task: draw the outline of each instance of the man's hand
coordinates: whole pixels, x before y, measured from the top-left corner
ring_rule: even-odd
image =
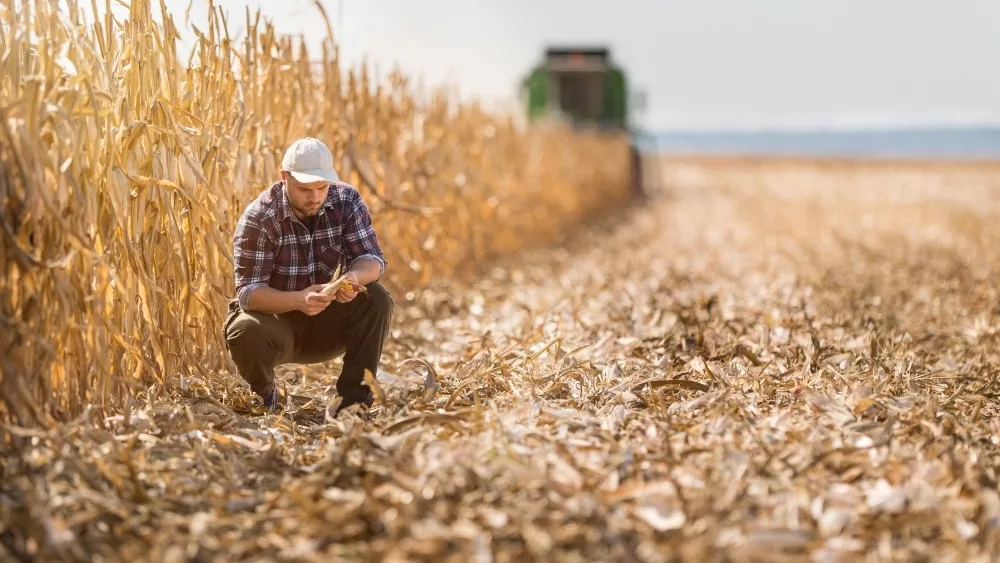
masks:
[[[348,271],[345,275],[345,281],[350,282],[350,286],[346,284],[338,290],[334,296],[337,302],[342,303],[347,303],[353,300],[357,296],[358,292],[353,290],[353,286],[360,286],[360,285],[357,273],[353,271]]]
[[[322,284],[317,284],[309,287],[299,292],[299,303],[298,310],[309,316],[313,316],[325,310],[330,303],[335,299],[335,296],[328,296],[321,293]]]

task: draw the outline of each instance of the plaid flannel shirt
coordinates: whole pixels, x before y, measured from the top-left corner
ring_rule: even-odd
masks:
[[[249,296],[256,289],[267,286],[284,291],[299,291],[311,285],[329,282],[339,264],[344,273],[358,260],[369,259],[379,263],[381,275],[385,271],[386,261],[377,239],[368,209],[356,187],[340,182],[331,184],[326,201],[320,211],[312,232],[292,213],[284,188],[284,182],[279,180],[246,207],[238,222],[234,236],[234,249],[236,298],[229,307],[249,310]]]

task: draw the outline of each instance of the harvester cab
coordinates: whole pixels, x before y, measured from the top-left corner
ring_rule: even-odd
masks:
[[[635,195],[644,196],[642,157],[636,132],[631,121],[631,113],[642,110],[645,102],[642,93],[630,91],[625,71],[612,60],[609,47],[548,47],[543,61],[532,69],[522,84],[528,120],[533,120],[554,118],[567,121],[577,128],[593,128],[621,131],[629,136],[631,153],[631,183]]]

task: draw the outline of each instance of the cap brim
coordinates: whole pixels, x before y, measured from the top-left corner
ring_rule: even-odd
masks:
[[[304,183],[310,183],[323,181],[332,182],[339,182],[339,177],[335,171],[324,169],[310,169],[312,170],[296,171],[289,171],[289,174],[298,181]]]

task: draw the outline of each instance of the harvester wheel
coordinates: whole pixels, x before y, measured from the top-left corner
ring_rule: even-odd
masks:
[[[630,145],[632,192],[633,198],[637,200],[645,199],[646,195],[644,187],[643,168],[642,154],[637,144],[633,142]]]

